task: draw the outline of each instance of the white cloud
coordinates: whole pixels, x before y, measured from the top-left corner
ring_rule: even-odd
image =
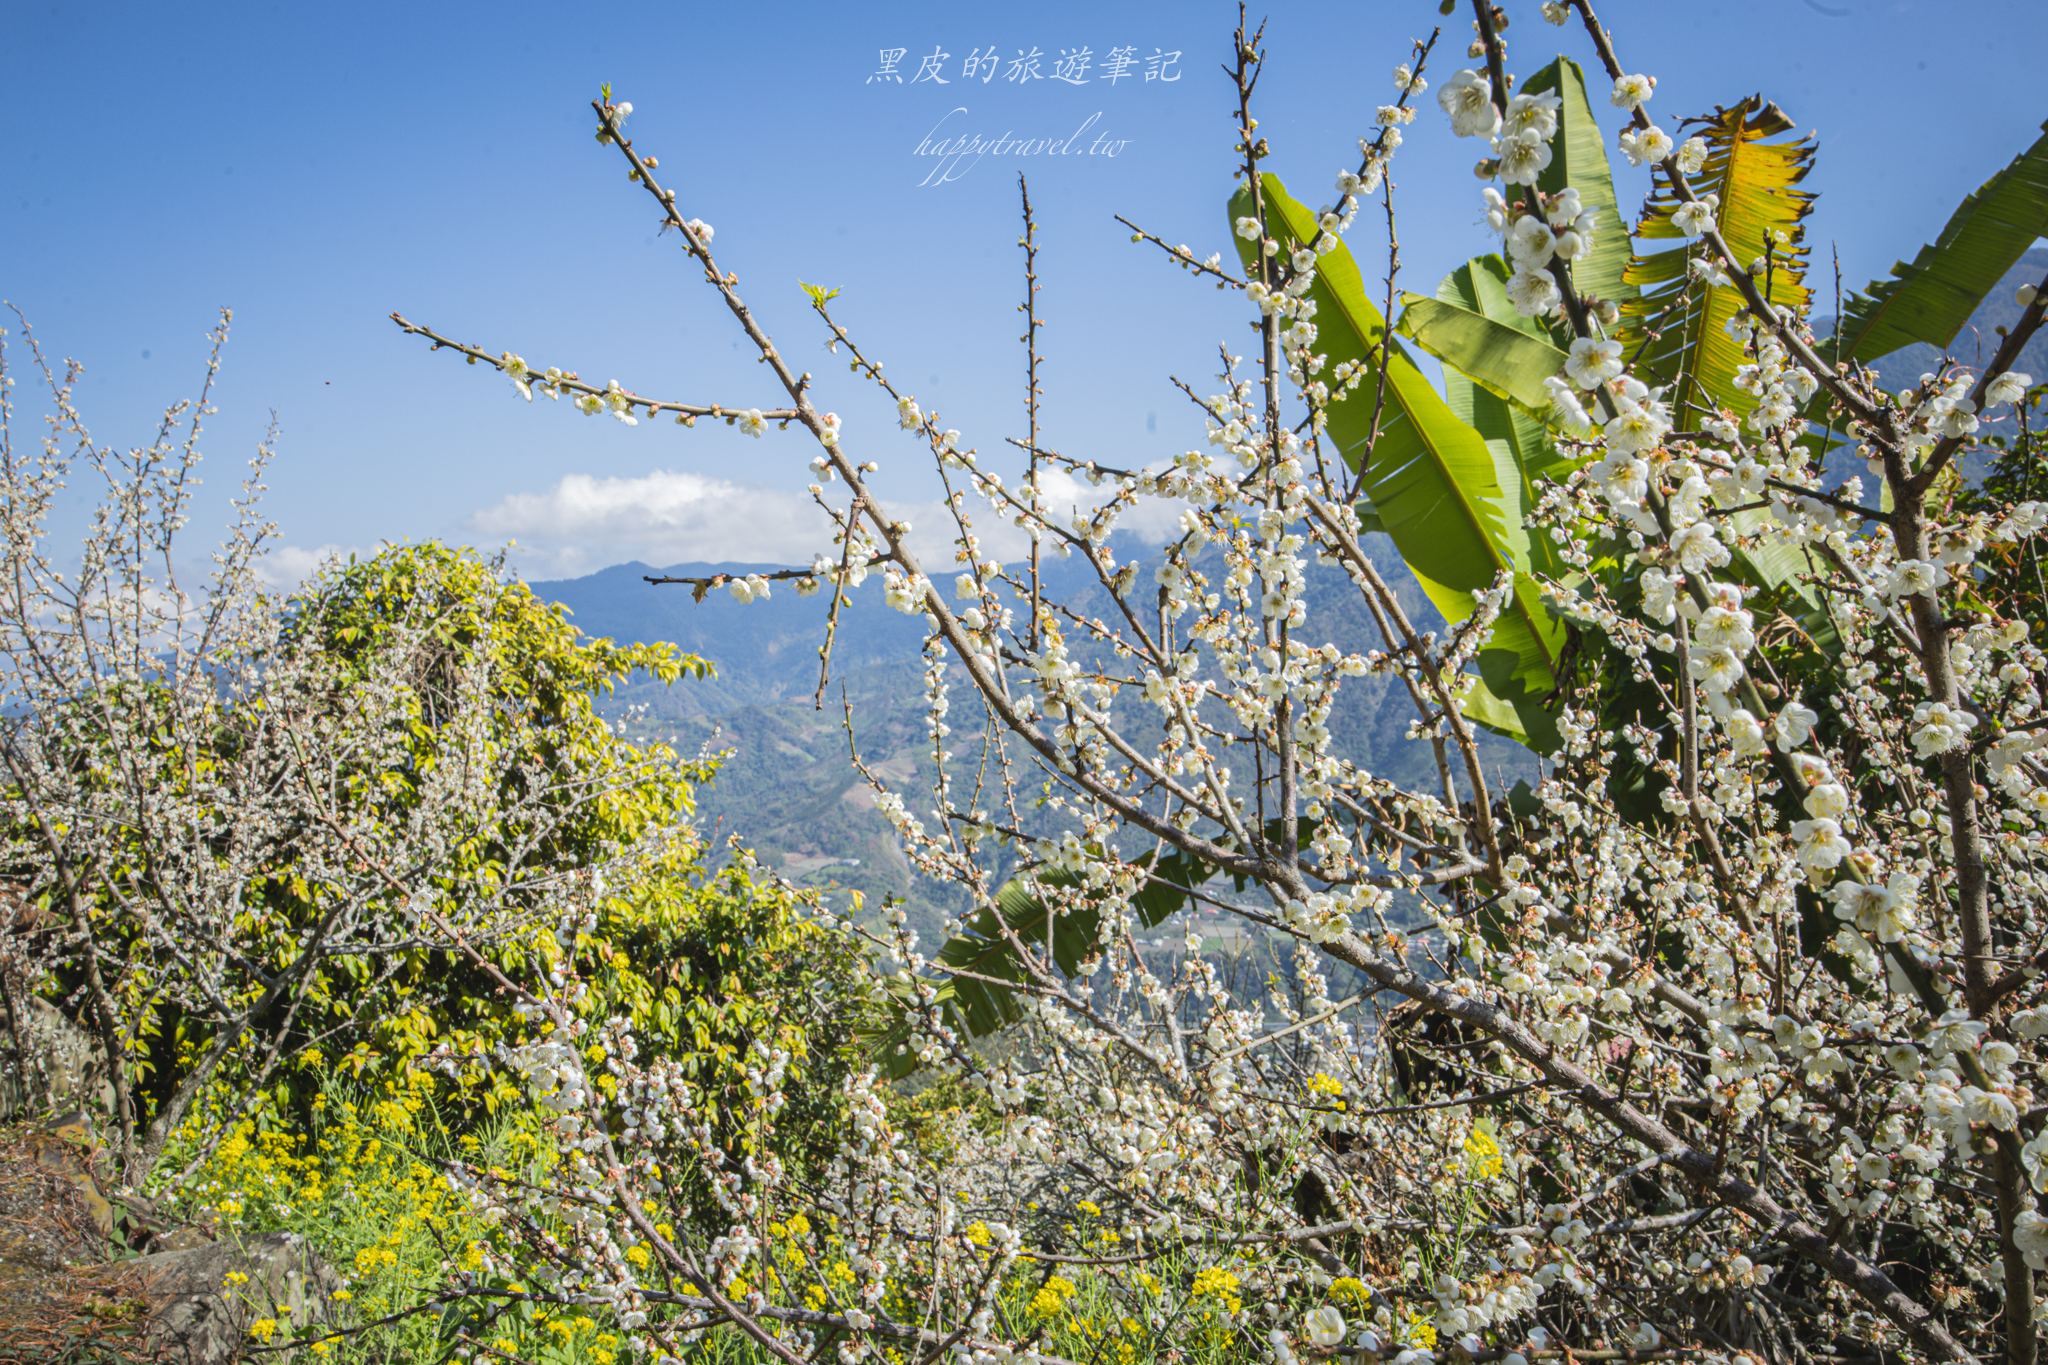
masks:
[[[1117,520],[1117,530],[1135,535],[1148,544],[1162,544],[1179,533],[1179,517],[1188,504],[1178,499],[1141,496]],[[1070,525],[1075,509],[1092,510],[1107,502],[1107,488],[1098,490],[1063,468],[1045,470],[1040,477],[1041,499],[1053,520]]]
[[[574,576],[635,559],[658,567],[681,562],[743,562],[805,565],[832,548],[831,527],[823,514],[805,493],[680,471],[658,471],[630,478],[571,474],[544,491],[512,493],[470,516],[468,530],[485,547],[515,541],[512,558],[519,571],[531,576]],[[953,523],[943,504],[935,500],[886,501],[887,516],[912,524],[911,547],[932,572],[951,572]],[[1175,533],[1181,502],[1147,498],[1120,519],[1119,527],[1155,544]],[[986,505],[970,509],[985,552],[1005,560],[1023,555],[1027,543],[1021,531]],[[1049,511],[1064,525],[1074,508],[1097,505],[1101,495],[1063,471],[1047,471],[1042,482]]]
[[[314,548],[288,544],[270,546],[257,562],[257,575],[269,589],[283,591],[297,587],[330,560],[343,559],[360,552],[358,547],[329,543]]]
[[[483,542],[517,541],[514,560],[526,574],[574,575],[636,559],[657,566],[686,561],[806,564],[831,541],[825,516],[802,492],[743,484],[691,472],[657,471],[638,477],[566,476],[547,491],[511,494],[472,515],[469,528]]]

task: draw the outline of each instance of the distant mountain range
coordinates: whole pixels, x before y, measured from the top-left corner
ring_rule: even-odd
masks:
[[[828,598],[777,585],[768,601],[742,605],[720,590],[697,602],[688,586],[652,586],[648,575],[689,576],[766,571],[783,565],[686,563],[659,568],[633,562],[576,579],[531,584],[536,593],[571,608],[574,622],[589,634],[623,640],[663,640],[713,661],[714,676],[665,687],[645,683],[622,689],[607,709],[628,716],[639,733],[671,737],[683,752],[728,751],[719,779],[699,793],[698,823],[716,838],[738,832],[768,865],[799,883],[910,897],[931,917],[948,898],[940,888],[913,888],[910,869],[850,759],[843,701],[854,705],[863,755],[898,781],[911,776],[920,732],[919,622],[885,607],[877,593],[862,591],[844,612],[835,646],[831,685],[822,709],[814,704]]]
[[[928,941],[958,901],[951,889],[918,883],[851,761],[845,711],[850,705],[860,756],[921,811],[928,806],[929,741],[925,734],[921,620],[886,608],[872,579],[843,611],[824,705],[814,704],[828,599],[777,586],[768,601],[742,605],[720,590],[697,602],[688,587],[648,585],[647,575],[693,576],[765,570],[769,565],[687,563],[659,569],[628,563],[583,578],[532,583],[535,593],[568,606],[578,627],[593,635],[626,640],[664,640],[714,661],[715,678],[663,687],[644,683],[624,690],[608,704],[644,734],[671,736],[685,750],[730,751],[719,777],[700,797],[699,824],[719,834],[736,832],[771,866],[798,883],[906,898]],[[1389,679],[1355,679],[1345,690],[1330,725],[1349,755],[1394,781],[1421,782],[1434,770],[1427,745],[1406,737],[1413,706]],[[1312,567],[1309,594],[1317,638],[1378,645],[1355,588],[1336,569]],[[1047,561],[1048,592],[1095,612],[1107,605],[1091,573],[1078,561]],[[951,746],[959,753],[972,751],[981,717],[963,682],[954,697]],[[1504,770],[1528,771],[1529,756],[1505,741],[1488,741],[1488,759]],[[1118,558],[1157,564],[1157,550],[1119,539]],[[1421,592],[1409,589],[1404,604],[1419,622],[1437,623]],[[1390,580],[1409,581],[1389,547],[1381,547]]]

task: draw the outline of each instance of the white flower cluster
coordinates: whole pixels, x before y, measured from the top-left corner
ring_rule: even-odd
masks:
[[[1719,246],[1726,206],[1691,190],[1712,152],[1648,122],[1656,82],[1607,58],[1623,153],[1670,183],[1682,285],[1734,300],[1709,342],[1741,353],[1732,381],[1658,371],[1612,301],[1587,297],[1577,281],[1600,227],[1580,188],[1541,190],[1566,114],[1554,93],[1512,94],[1487,8],[1478,13],[1488,70],[1461,70],[1435,87],[1454,134],[1487,140],[1485,207],[1514,309],[1564,354],[1545,386],[1545,452],[1510,496],[1562,571],[1516,562],[1456,585],[1432,576],[1431,546],[1398,540],[1445,624],[1389,579],[1364,515],[1414,517],[1413,416],[1388,398],[1389,343],[1340,357],[1315,286],[1363,196],[1380,188],[1422,76],[1411,64],[1308,241],[1274,228],[1254,120],[1239,130],[1250,210],[1236,220],[1257,355],[1223,355],[1193,449],[1129,470],[1033,451],[1014,485],[827,323],[946,484],[951,563],[927,562],[766,337],[752,338],[819,447],[814,495],[845,485],[815,578],[847,590],[879,570],[884,603],[925,623],[926,803],[871,771],[874,799],[916,873],[959,889],[963,952],[927,956],[899,914],[876,927],[901,1062],[951,1074],[988,1105],[986,1127],[911,1143],[875,1080],[857,1088],[828,1178],[800,1191],[771,1159],[716,1148],[699,1098],[607,1041],[608,1088],[581,1079],[569,1053],[535,1054],[543,1097],[580,1096],[560,1117],[566,1149],[597,1152],[624,1125],[635,1137],[580,1172],[595,1217],[571,1264],[631,1299],[620,1251],[655,1172],[692,1171],[693,1211],[729,1229],[664,1260],[670,1273],[728,1285],[761,1256],[761,1225],[799,1202],[834,1218],[845,1267],[815,1318],[772,1318],[766,1298],[716,1310],[808,1347],[813,1326],[847,1331],[842,1358],[867,1359],[885,1331],[938,1333],[965,1360],[1028,1358],[1068,1306],[1048,1272],[1029,1326],[993,1305],[1004,1266],[1130,1268],[1098,1279],[1120,1335],[1205,1313],[1283,1361],[1343,1350],[1376,1360],[1540,1359],[1594,1348],[1753,1364],[1732,1341],[1844,1342],[1875,1358],[1960,1358],[1997,1339],[2004,1290],[2048,1262],[2048,1096],[2048,727],[2041,710],[2039,503],[1941,477],[2029,399],[2030,377],[1944,366],[1901,395],[1823,361],[1807,324]],[[1567,640],[1531,709],[1556,730],[1511,795],[1479,723],[1508,729],[1503,640]],[[1415,769],[1376,773],[1357,739],[1392,706],[1412,707]],[[1154,551],[1113,536],[1142,499],[1178,504],[1175,534]],[[1028,557],[994,558],[974,529],[982,511],[1024,531]],[[1090,506],[1049,506],[1046,470],[1070,474]],[[997,1047],[976,1046],[976,1011],[1019,1019]],[[2012,433],[2003,467],[2038,457],[2028,434]],[[1142,1282],[1193,1262],[1204,1270],[1171,1289]],[[1820,411],[1840,444],[1811,437]]]

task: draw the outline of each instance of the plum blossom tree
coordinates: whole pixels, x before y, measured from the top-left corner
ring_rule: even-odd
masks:
[[[297,591],[272,591],[261,574],[271,529],[257,508],[271,442],[254,456],[203,590],[188,591],[177,546],[198,494],[202,431],[229,318],[221,316],[199,396],[169,408],[151,444],[122,452],[93,437],[74,398],[82,367],[50,365],[24,321],[20,336],[50,402],[43,430],[25,433],[13,415],[13,373],[0,373],[0,874],[20,898],[0,928],[10,1016],[39,994],[86,1032],[112,1097],[103,1132],[113,1183],[137,1222],[308,1057],[361,1043],[419,1004],[422,980],[484,966],[502,940],[650,874],[686,831],[687,783],[671,751],[620,744],[580,692],[642,670],[668,677],[697,664],[663,648],[542,649],[576,633],[474,555],[398,549],[364,565],[329,565]],[[82,474],[90,507],[80,544],[62,534],[75,509],[67,485]]]
[[[2048,1266],[2044,873],[2039,547],[2048,507],[2030,495],[2038,392],[2014,366],[2048,303],[2037,289],[1983,368],[1944,363],[1902,392],[1885,391],[1865,362],[1908,339],[1948,344],[1973,304],[2048,224],[2040,146],[1981,190],[1919,260],[1859,298],[1827,339],[1812,330],[1800,232],[1810,148],[1760,99],[1719,110],[1683,141],[1654,122],[1655,79],[1629,71],[1586,0],[1543,4],[1544,18],[1579,24],[1622,126],[1604,136],[1575,62],[1514,79],[1500,11],[1477,0],[1468,68],[1437,87],[1454,132],[1480,141],[1491,252],[1393,319],[1399,258],[1391,172],[1437,37],[1417,42],[1330,205],[1311,212],[1262,169],[1271,149],[1253,113],[1264,35],[1240,23],[1229,64],[1242,175],[1230,213],[1243,273],[1137,228],[1175,264],[1243,297],[1254,340],[1189,400],[1201,446],[1131,469],[1040,444],[1034,230],[1026,200],[1027,428],[1020,479],[896,385],[813,290],[822,340],[932,464],[952,514],[950,563],[929,562],[869,482],[885,432],[821,410],[813,377],[777,344],[606,92],[597,127],[782,390],[778,410],[616,399],[615,413],[668,411],[805,437],[835,541],[789,580],[828,593],[826,646],[865,577],[927,627],[928,792],[871,780],[913,863],[971,899],[955,940],[929,955],[899,922],[883,936],[903,1016],[891,1059],[971,1083],[991,1117],[935,1146],[912,1141],[870,1077],[837,1165],[817,1182],[704,1143],[704,1098],[631,1036],[566,1009],[574,982],[528,988],[553,1033],[519,1060],[572,1156],[564,1183],[542,1191],[477,1172],[477,1198],[526,1237],[525,1290],[607,1306],[659,1358],[684,1359],[693,1333],[726,1323],[778,1358],[1146,1359],[1213,1341],[1268,1359],[2037,1360],[2040,1270]],[[1331,723],[1347,691],[1382,680],[1407,697],[1435,779],[1405,786],[1372,772]],[[1198,906],[1280,946],[1287,970],[1247,983],[1161,929]],[[1384,310],[1371,303],[1344,238],[1375,194],[1390,232]],[[1111,537],[1120,519],[1149,499],[1180,504],[1180,533],[1141,561]],[[1606,171],[1606,141],[1659,178],[1632,247]],[[1486,730],[1542,751],[1535,781],[1503,792],[1482,757]],[[1328,569],[1373,637],[1347,638],[1310,585]],[[527,381],[527,363],[397,319],[408,330]],[[780,1058],[764,1053],[752,1107],[765,1135],[776,1121]],[[1421,584],[1441,623],[1405,606],[1381,533]],[[1089,590],[1053,593],[1041,557],[1078,560]],[[1055,506],[1048,470],[1094,488],[1089,506]],[[1400,338],[1445,358],[1444,390],[1432,389]],[[1029,553],[1004,563],[989,524],[1021,528]],[[727,1230],[706,1240],[676,1230],[710,1210]]]

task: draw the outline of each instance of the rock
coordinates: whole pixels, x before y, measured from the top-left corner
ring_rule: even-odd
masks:
[[[225,1365],[245,1359],[252,1324],[266,1318],[279,1324],[274,1342],[321,1321],[340,1277],[296,1234],[270,1233],[235,1241],[206,1241],[202,1228],[180,1228],[158,1235],[154,1254],[109,1261],[108,1208],[94,1178],[91,1147],[81,1119],[54,1129],[0,1128],[0,1362],[76,1360],[148,1362],[152,1365]]]
[[[148,1243],[152,1252],[173,1252],[194,1250],[211,1244],[217,1240],[210,1230],[196,1225],[184,1225],[153,1235]]]
[[[20,1019],[0,1019],[0,1024],[13,1026],[0,1032],[0,1044],[8,1055],[0,1064],[0,1119],[16,1118],[34,1113],[95,1106],[100,1114],[112,1111],[113,1095],[100,1052],[92,1036],[50,1002],[33,996],[27,1001]],[[21,1039],[26,1055],[17,1055],[14,1039]]]
[[[181,1250],[159,1252],[125,1263],[136,1272],[151,1307],[145,1339],[167,1359],[183,1365],[224,1365],[240,1359],[242,1348],[251,1341],[250,1325],[266,1318],[277,1323],[280,1341],[292,1326],[302,1329],[321,1320],[340,1279],[297,1234],[272,1232],[237,1243],[216,1242]],[[228,1283],[233,1275],[247,1276],[245,1282]]]

